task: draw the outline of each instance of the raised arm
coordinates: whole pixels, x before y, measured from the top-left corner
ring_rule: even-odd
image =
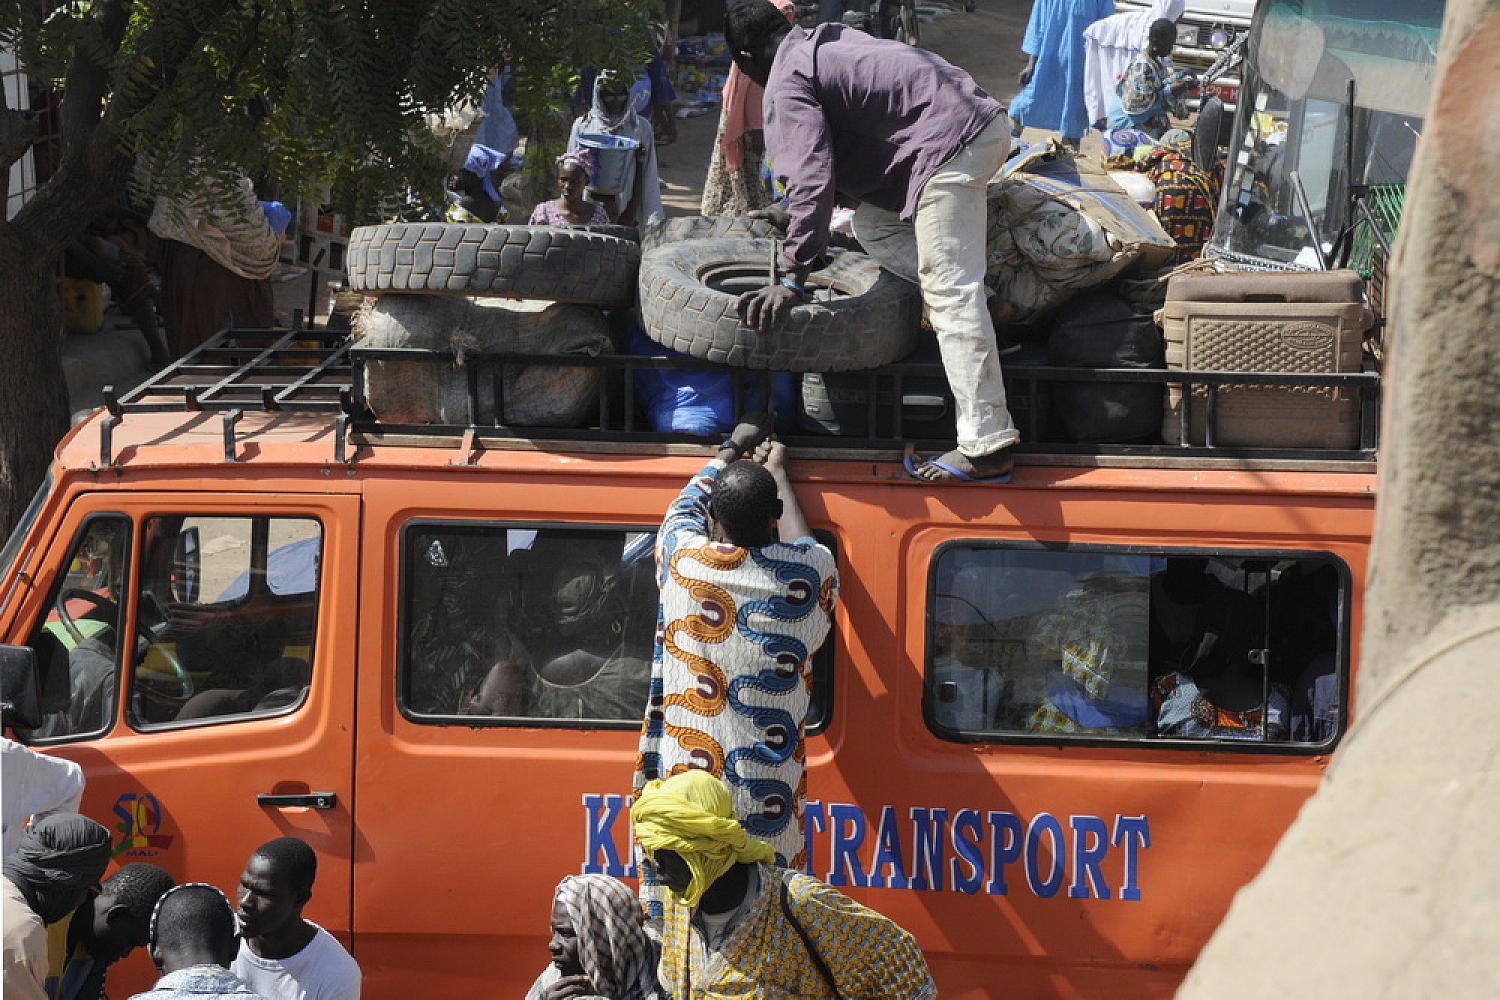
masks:
[[[783,505],[782,515],[778,523],[778,534],[781,541],[790,542],[805,538],[813,538],[812,533],[798,505],[795,493],[785,470],[785,447],[780,441],[766,441],[756,449],[755,459],[766,467],[776,481],[778,496]]]

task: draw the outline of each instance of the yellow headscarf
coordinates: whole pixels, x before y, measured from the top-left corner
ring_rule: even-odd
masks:
[[[730,792],[723,782],[702,769],[691,769],[664,780],[650,781],[635,799],[631,812],[635,836],[649,857],[659,850],[671,850],[681,856],[693,875],[684,894],[672,893],[679,903],[695,908],[705,891],[735,864],[774,860],[775,853],[772,845],[749,836],[735,816]]]

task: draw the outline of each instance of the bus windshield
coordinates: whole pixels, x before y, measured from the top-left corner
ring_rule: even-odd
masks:
[[[1264,267],[1319,268],[1319,247],[1326,254],[1354,218],[1352,199],[1364,195],[1387,237],[1394,235],[1411,160],[1420,138],[1434,75],[1444,3],[1431,0],[1263,0],[1257,11],[1245,55],[1244,82],[1230,147],[1225,192],[1208,253]]]

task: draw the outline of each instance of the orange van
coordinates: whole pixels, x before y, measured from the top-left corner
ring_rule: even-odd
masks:
[[[0,556],[0,642],[34,647],[47,693],[43,725],[16,737],[85,767],[85,811],[114,829],[116,862],[146,860],[231,891],[252,848],[280,834],[306,838],[321,860],[309,917],[340,936],[364,969],[366,997],[521,996],[545,964],[550,892],[563,874],[585,871],[633,877],[627,814],[640,711],[532,680],[511,714],[495,714],[487,686],[497,666],[587,648],[644,684],[656,626],[650,542],[668,504],[711,455],[712,444],[617,427],[568,432],[473,426],[380,427],[359,415],[360,364],[341,348],[295,346],[313,335],[240,332],[220,339],[76,427],[59,448],[48,480]],[[1374,450],[1299,454],[1156,446],[1028,451],[1007,487],[921,484],[905,476],[896,442],[792,436],[791,469],[808,522],[837,552],[842,595],[832,639],[817,658],[808,752],[808,869],[914,932],[944,997],[1165,997],[1172,993],[1240,887],[1257,871],[1320,777],[1346,725],[1374,507]],[[1184,684],[1183,666],[1216,662],[1245,673],[1254,698],[1213,711]],[[126,996],[152,978],[139,953],[112,974],[112,992]]]

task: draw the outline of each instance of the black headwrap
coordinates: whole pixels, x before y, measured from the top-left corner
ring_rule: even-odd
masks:
[[[63,919],[87,899],[91,889],[98,885],[110,859],[111,838],[107,829],[92,819],[73,813],[55,813],[39,819],[28,827],[14,854],[3,862],[3,874],[19,888],[33,911],[48,925]]]

